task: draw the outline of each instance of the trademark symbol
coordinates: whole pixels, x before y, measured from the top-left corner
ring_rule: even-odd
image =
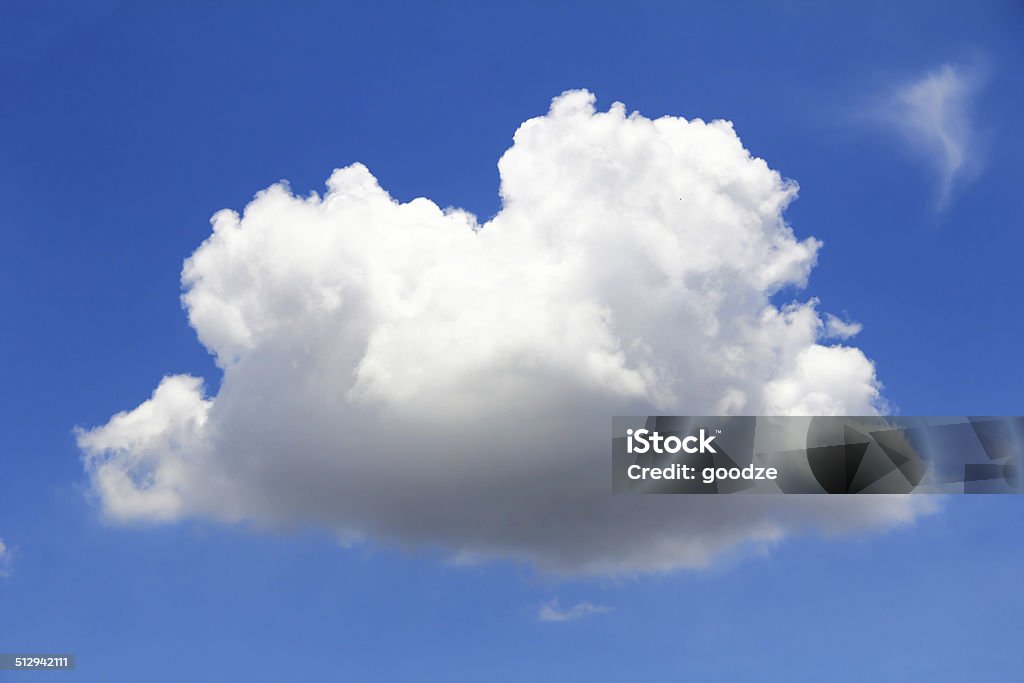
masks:
[[[722,434],[722,430],[717,429],[715,430],[716,434]]]

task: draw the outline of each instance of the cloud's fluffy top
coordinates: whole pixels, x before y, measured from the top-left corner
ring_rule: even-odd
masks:
[[[569,608],[561,608],[556,599],[542,605],[538,611],[537,619],[542,622],[564,622],[575,621],[587,617],[608,612],[611,608],[601,605],[596,605],[587,601],[581,602]]]
[[[972,117],[973,100],[983,81],[982,71],[977,67],[948,64],[898,88],[883,108],[884,118],[898,129],[907,143],[934,167],[938,175],[938,209],[948,204],[955,185],[973,179],[980,169],[981,152],[979,135]]]
[[[144,404],[78,436],[89,475],[107,515],[118,520],[170,520],[191,516],[272,524],[315,523],[348,538],[370,536],[407,544],[442,546],[463,560],[498,556],[522,559],[555,571],[612,573],[694,566],[741,542],[774,540],[792,528],[807,525],[848,528],[911,519],[920,501],[891,497],[882,501],[612,497],[608,478],[608,419],[615,414],[864,414],[878,411],[881,399],[873,365],[858,348],[818,343],[826,335],[845,337],[852,329],[821,321],[814,301],[775,307],[770,295],[805,283],[821,243],[796,237],[782,217],[797,188],[745,149],[729,123],[629,115],[620,103],[596,113],[592,94],[574,90],[555,99],[547,115],[524,122],[500,162],[502,210],[484,225],[463,210],[442,209],[424,197],[400,204],[359,163],[333,172],[324,196],[297,197],[281,184],[260,192],[241,215],[225,210],[213,216],[213,233],[184,264],[184,301],[191,323],[224,372],[217,396],[206,397],[198,378],[167,376]]]

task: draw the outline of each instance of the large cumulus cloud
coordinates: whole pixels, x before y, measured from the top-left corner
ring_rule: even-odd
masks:
[[[815,300],[773,306],[771,295],[804,286],[821,243],[797,238],[782,216],[797,187],[746,150],[728,122],[643,117],[618,105],[597,113],[591,93],[574,90],[555,99],[548,114],[523,123],[500,163],[502,209],[483,225],[465,211],[441,208],[425,198],[399,204],[360,163],[334,171],[323,196],[298,197],[279,184],[260,192],[241,215],[225,210],[213,216],[213,233],[184,264],[183,301],[192,325],[224,374],[215,396],[191,375],[168,375],[145,403],[79,435],[88,475],[106,514],[116,520],[166,521],[194,517],[269,525],[316,524],[346,539],[371,538],[404,545],[440,547],[462,560],[508,557],[567,573],[618,573],[698,566],[735,546],[769,541],[810,526],[832,531],[887,525],[914,518],[920,498],[880,497],[869,500],[765,497],[613,496],[610,492],[610,416],[617,414],[871,414],[883,407],[873,364],[858,348],[830,343]]]

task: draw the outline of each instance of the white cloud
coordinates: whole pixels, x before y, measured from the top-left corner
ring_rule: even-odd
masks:
[[[223,210],[213,218],[213,233],[184,264],[184,301],[192,326],[224,372],[217,395],[207,397],[199,379],[185,375],[167,376],[144,404],[78,436],[92,485],[110,519],[164,521],[195,517],[269,525],[316,524],[347,539],[370,538],[403,545],[442,547],[463,562],[509,557],[549,571],[576,574],[617,574],[701,566],[737,546],[770,543],[793,531],[883,527],[912,519],[925,503],[919,498],[612,496],[609,478],[609,417],[618,414],[875,413],[882,405],[873,363],[857,348],[818,343],[824,328],[813,301],[774,307],[768,296],[805,283],[821,243],[796,238],[782,216],[797,187],[748,153],[728,122],[641,117],[618,104],[596,113],[590,93],[574,90],[555,99],[547,115],[524,122],[500,162],[502,210],[483,226],[463,210],[443,210],[425,198],[398,204],[359,163],[333,172],[324,196],[297,197],[278,184],[258,194],[242,215]]]
[[[981,157],[980,137],[973,119],[973,99],[983,81],[981,69],[974,67],[947,64],[897,89],[884,104],[881,112],[884,119],[898,130],[909,147],[934,168],[938,179],[938,209],[945,208],[956,186],[974,178],[980,169]]]
[[[860,323],[849,321],[845,321],[832,314],[826,314],[825,319],[825,337],[845,340],[857,335],[862,331],[863,327]]]
[[[10,549],[4,543],[3,539],[0,539],[0,578],[8,577],[10,575],[12,558]]]
[[[541,606],[537,615],[538,620],[542,622],[566,622],[609,612],[610,608],[600,605],[596,605],[586,601],[578,603],[570,608],[564,609],[560,608],[557,600],[553,600]]]

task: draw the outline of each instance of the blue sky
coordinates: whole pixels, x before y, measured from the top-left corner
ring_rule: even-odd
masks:
[[[98,513],[71,429],[97,425],[147,398],[162,375],[187,371],[217,388],[221,375],[189,324],[179,302],[181,262],[210,234],[209,217],[222,207],[241,209],[256,191],[284,178],[299,195],[320,189],[332,169],[359,161],[401,202],[423,196],[488,217],[499,211],[497,162],[521,121],[544,114],[552,97],[572,87],[595,92],[599,111],[618,100],[645,114],[730,119],[748,150],[800,184],[800,197],[785,213],[799,238],[813,235],[825,243],[804,294],[864,325],[856,343],[875,363],[886,397],[903,414],[1022,414],[1020,222],[1023,94],[1017,86],[1024,55],[1024,10],[1012,2],[746,6],[717,3],[623,5],[526,3],[485,8],[455,2],[418,5],[221,4],[217,6],[4,4],[0,24],[0,218],[8,256],[0,273],[4,322],[0,446],[0,536],[9,549],[8,575],[0,579],[0,652],[64,650],[78,654],[78,672],[32,676],[74,680],[556,680],[629,680],[686,674],[697,680],[1014,680],[1020,677],[1019,575],[1023,562],[1020,497],[946,498],[941,511],[890,532],[826,538],[811,534],[716,562],[710,569],[641,577],[557,579],[513,561],[455,568],[440,551],[405,551],[374,541],[344,550],[322,531],[268,533],[201,520],[162,525],[111,525]],[[951,63],[982,72],[970,115],[978,173],[955,186],[945,207],[936,209],[937,168],[868,112],[889,93]],[[538,621],[538,607],[555,599],[566,608],[586,600],[610,610],[562,624]]]

